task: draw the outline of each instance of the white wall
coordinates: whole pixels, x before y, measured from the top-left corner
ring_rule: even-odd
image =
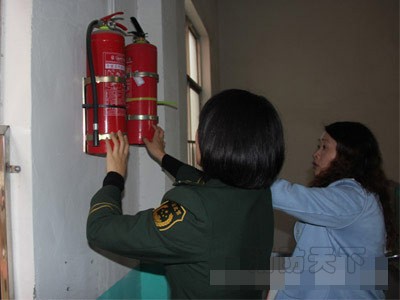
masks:
[[[30,54],[31,44],[31,26],[32,0],[9,1],[3,0],[1,4],[1,29],[2,33],[1,42],[1,99],[0,124],[11,125],[10,134],[10,160],[12,164],[21,165],[22,171],[18,174],[10,174],[10,187],[11,217],[12,221],[11,226],[12,233],[11,242],[13,250],[13,258],[12,265],[14,270],[15,294],[16,299],[31,299],[34,291],[34,274],[32,212],[32,179],[31,108],[31,58]]]
[[[104,172],[104,159],[86,155],[82,151],[82,136],[81,79],[85,74],[86,67],[85,42],[85,34],[88,22],[108,14],[106,1],[59,1],[39,0],[33,2],[32,31],[32,156],[34,255],[36,296],[41,299],[52,298],[95,298],[126,273],[127,269],[118,266],[89,248],[85,236],[85,225],[90,197],[100,185]]]
[[[133,30],[128,17],[136,16],[144,29],[149,35],[149,40],[159,48],[159,100],[178,101],[179,110],[159,106],[160,125],[167,129],[167,151],[179,157],[186,157],[185,136],[186,115],[184,41],[178,38],[181,33],[183,37],[184,13],[183,2],[172,0],[166,6],[159,0],[116,1],[98,0],[79,1],[27,0],[3,0],[2,75],[2,89],[0,122],[11,126],[11,161],[22,166],[21,174],[13,174],[11,179],[12,219],[16,299],[27,299],[35,297],[41,299],[92,299],[99,296],[127,273],[136,262],[114,257],[108,254],[100,255],[88,246],[85,234],[85,228],[90,199],[101,185],[105,172],[105,159],[82,154],[82,109],[81,80],[85,73],[85,36],[87,25],[92,21],[108,14],[114,9],[125,11],[125,18],[122,22]],[[131,147],[131,151],[124,203],[124,210],[129,213],[158,205],[165,190],[171,186],[171,181],[149,157],[143,147]]]

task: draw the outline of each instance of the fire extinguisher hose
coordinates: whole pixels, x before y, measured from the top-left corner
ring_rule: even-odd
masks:
[[[92,51],[91,42],[91,35],[94,28],[98,27],[100,22],[98,20],[94,20],[88,25],[86,37],[86,46],[88,65],[90,73],[90,79],[92,91],[93,99],[93,146],[98,147],[99,145],[98,121],[98,100],[96,84],[96,79],[94,67]]]

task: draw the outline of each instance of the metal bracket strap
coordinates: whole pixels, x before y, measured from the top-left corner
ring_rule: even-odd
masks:
[[[136,72],[131,72],[126,74],[126,78],[141,77],[151,77],[156,79],[158,83],[159,79],[159,75],[157,73],[151,72],[144,72],[134,71]]]
[[[96,79],[96,83],[125,83],[125,81],[126,81],[124,77],[112,76],[96,76],[95,79]],[[90,84],[91,82],[91,78],[89,77],[85,77],[84,80],[84,85]]]
[[[147,120],[158,121],[158,116],[154,115],[128,115],[127,118],[128,121],[138,120],[139,121]]]
[[[112,76],[96,76],[95,79],[96,79],[96,83],[125,83],[125,81],[126,81],[124,77]],[[82,106],[86,105],[86,85],[90,84],[91,82],[91,78],[89,77],[83,77],[82,80]]]

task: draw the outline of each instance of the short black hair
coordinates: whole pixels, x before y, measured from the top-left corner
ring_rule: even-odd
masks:
[[[218,179],[227,184],[241,188],[254,189],[269,187],[276,178],[282,167],[284,159],[284,141],[282,125],[278,114],[274,107],[265,97],[254,94],[244,90],[230,89],[221,92],[212,97],[201,110],[198,131],[198,140],[201,157],[201,163],[203,170],[208,176]]]

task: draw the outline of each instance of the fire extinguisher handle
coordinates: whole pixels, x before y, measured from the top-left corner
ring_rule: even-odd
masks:
[[[131,32],[132,33],[138,37],[146,38],[146,34],[143,30],[139,23],[135,17],[131,17],[130,19],[132,23],[136,30]]]
[[[115,25],[122,29],[123,31],[127,31],[129,29],[120,23],[116,22]]]
[[[100,19],[102,21],[106,23],[106,22],[110,21],[113,17],[117,15],[121,15],[125,13],[123,12],[118,12],[114,13],[110,15],[104,17]]]

